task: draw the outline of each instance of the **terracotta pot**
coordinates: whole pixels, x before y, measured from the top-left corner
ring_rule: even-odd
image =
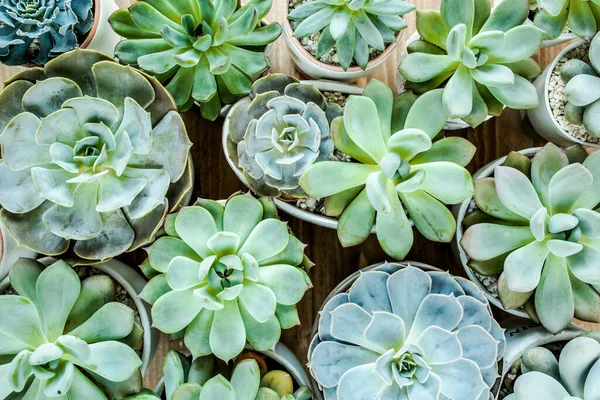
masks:
[[[84,41],[80,46],[80,48],[95,50],[106,54],[112,57],[116,46],[122,38],[114,32],[108,21],[110,15],[119,9],[114,0],[94,0],[94,22],[90,31]]]

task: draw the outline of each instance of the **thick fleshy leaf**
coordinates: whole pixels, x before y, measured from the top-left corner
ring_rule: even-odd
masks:
[[[281,327],[277,317],[272,315],[266,322],[262,323],[257,322],[243,305],[244,304],[240,304],[240,311],[246,330],[246,339],[257,351],[266,351],[274,348],[281,336]]]
[[[287,226],[284,222],[274,219],[268,219],[260,222],[252,231],[238,253],[239,254],[250,253],[259,263],[262,261],[278,254],[284,250],[289,242],[289,235]]]
[[[423,356],[429,365],[444,364],[458,360],[462,355],[462,350],[458,335],[436,326],[430,326],[424,330],[417,340],[416,342],[423,350]]]
[[[379,162],[387,154],[387,150],[380,127],[376,105],[371,99],[361,96],[351,96],[346,103],[344,114],[344,122],[346,130],[350,138],[373,159]]]
[[[260,370],[257,363],[252,360],[246,359],[237,364],[233,373],[230,381],[236,395],[236,400],[254,400],[260,384]]]
[[[433,371],[441,378],[441,393],[450,398],[477,398],[484,390],[486,386],[479,371],[479,368],[475,362],[465,359],[461,359],[452,363],[436,366]]]
[[[85,363],[81,365],[85,368],[113,382],[120,382],[123,378],[127,379],[133,375],[142,364],[141,360],[134,350],[128,346],[122,343],[114,341],[108,341],[92,344],[90,346],[91,354],[89,359]]]
[[[0,334],[22,341],[28,345],[32,349],[36,348],[47,341],[42,329],[37,310],[35,306],[30,300],[20,296],[0,296],[0,316],[4,322],[0,327]]]
[[[529,244],[514,251],[507,257],[504,266],[504,270],[507,284],[510,290],[517,292],[529,292],[534,290],[537,286],[540,280],[542,269],[549,251],[548,247],[545,242],[534,241]]]
[[[515,382],[515,395],[526,398],[532,397],[535,398],[543,398],[549,400],[561,400],[570,398],[570,395],[560,383],[548,375],[534,371],[523,375],[522,377]]]
[[[406,256],[412,247],[414,237],[411,225],[404,211],[394,187],[393,182],[387,181],[387,196],[391,205],[391,212],[387,213],[377,212],[376,219],[377,237],[381,246],[388,255],[400,260]]]
[[[581,164],[571,164],[557,172],[551,179],[549,183],[548,190],[549,198],[553,213],[566,213],[570,212],[580,196],[592,185],[594,179],[591,173]]]
[[[251,282],[246,282],[242,291],[239,296],[240,301],[248,311],[253,318],[260,323],[264,323],[270,318],[274,316],[276,307],[276,297],[272,290],[265,286]]]
[[[122,304],[116,302],[112,302],[106,304],[95,313],[86,321],[71,332],[69,334],[80,338],[88,343],[96,343],[102,341],[123,339],[132,332],[134,324],[134,313],[132,309]]]
[[[210,346],[215,356],[227,362],[240,354],[243,349],[246,342],[246,334],[244,324],[238,307],[237,301],[224,301],[224,308],[215,312],[210,332]]]
[[[461,64],[446,85],[444,90],[443,101],[450,118],[462,118],[468,116],[471,112],[473,108],[473,80],[467,67]]]
[[[565,259],[554,255],[550,253],[542,271],[541,279],[535,294],[535,308],[542,325],[551,332],[555,333],[559,332],[567,326],[573,318],[574,314],[574,300]]]
[[[445,330],[452,331],[459,323],[463,316],[463,309],[458,301],[454,296],[450,296],[434,294],[430,294],[422,302],[415,316],[414,322],[410,331],[407,341],[414,340],[420,336],[422,332],[430,326],[437,326]]]
[[[446,55],[437,55],[422,53],[412,53],[407,55],[400,65],[400,73],[408,80],[412,82],[426,82],[439,76],[443,76],[443,74],[456,70],[459,65],[459,62]]]
[[[544,38],[544,32],[540,29],[531,24],[524,24],[507,31],[504,36],[504,43],[502,47],[490,53],[489,55],[491,63],[510,63],[526,59],[538,51]]]
[[[422,190],[418,190],[410,193],[398,193],[413,222],[421,234],[430,240],[438,242],[450,242],[454,236],[456,229],[456,222],[452,214],[446,206]]]
[[[196,261],[201,261],[201,258],[182,240],[175,237],[167,236],[160,238],[149,247],[147,251],[152,268],[159,272],[167,272],[170,263],[172,259],[179,256],[189,258]]]
[[[172,291],[167,293],[158,299],[154,304],[152,310],[152,317],[154,325],[163,332],[168,333],[172,333],[179,332],[190,324],[198,314],[203,306],[203,302],[198,296],[194,295],[194,289],[189,289],[184,291]]]
[[[258,282],[270,288],[275,295],[278,304],[289,305],[297,304],[302,298],[309,286],[305,278],[305,274],[299,268],[283,264],[278,265],[272,265],[259,268],[259,278]]]
[[[214,220],[211,214],[205,209],[201,207],[184,207],[178,213],[175,224],[175,229],[184,242],[203,258],[205,258],[213,254],[207,245],[208,239],[217,233],[217,228]]]
[[[529,179],[521,172],[513,168],[500,166],[495,168],[495,183],[498,196],[504,205],[513,212],[529,220],[536,211],[543,207],[536,192]]]
[[[430,163],[422,164],[412,166],[411,171],[417,171],[422,170],[426,172],[425,179],[421,189],[446,204],[458,204],[473,194],[474,190],[472,179],[468,171],[464,168],[456,164],[448,162],[434,162]]]
[[[382,390],[385,385],[383,380],[377,372],[374,364],[367,364],[358,366],[349,370],[340,377],[337,393],[339,398],[350,398],[354,397],[359,398],[363,398],[377,394]]]
[[[368,176],[372,173],[380,170],[379,165],[368,165],[355,163],[333,162],[324,161],[314,164],[304,173],[300,180],[300,184],[303,190],[312,196],[318,198],[327,197],[344,191],[352,188],[364,185]]]
[[[487,87],[493,96],[501,103],[510,108],[519,110],[524,109],[532,109],[539,106],[539,101],[535,87],[526,79],[518,75],[515,75],[515,81],[512,86]]]
[[[600,255],[600,250],[595,247],[588,245],[584,240],[582,250],[568,257],[567,262],[572,273],[580,280],[587,283],[596,284],[600,284],[600,280],[598,276],[597,271],[600,261],[599,257]]]

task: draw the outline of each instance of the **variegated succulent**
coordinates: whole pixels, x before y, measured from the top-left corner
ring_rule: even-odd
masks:
[[[505,398],[505,400],[528,400],[532,399],[559,400],[567,399],[572,400],[592,400],[600,397],[600,344],[591,336],[585,334],[568,342],[561,350],[559,359],[549,350],[544,347],[538,347],[527,350],[522,357],[521,368],[522,374],[516,380],[514,386],[514,393]]]
[[[475,181],[475,200],[478,209],[464,220],[467,228],[460,243],[470,259],[469,266],[484,275],[500,275],[498,293],[504,306],[511,309],[523,306],[532,318],[541,322],[548,331],[556,333],[568,326],[574,316],[585,321],[600,322],[600,215],[597,208],[600,202],[600,153],[588,154],[580,147],[571,148],[567,154],[549,142],[531,161],[526,157],[513,152],[505,165],[494,168],[494,177]]]
[[[255,82],[249,96],[236,104],[227,117],[227,147],[228,153],[234,164],[242,171],[247,184],[259,196],[302,198],[308,195],[298,186],[301,175],[314,163],[327,160],[332,156],[334,147],[330,132],[330,121],[343,114],[341,107],[336,104],[328,104],[322,93],[313,84],[301,83],[295,78],[282,74],[271,74]]]
[[[536,0],[534,9],[535,15],[533,21],[535,26],[541,29],[545,32],[545,39],[551,40],[557,38],[564,33],[566,29],[580,37],[588,39],[592,38],[600,28],[600,0]]]
[[[140,390],[141,386],[140,358],[134,349],[140,349],[142,345],[143,329],[135,322],[134,310],[118,302],[114,302],[115,290],[113,280],[105,275],[94,275],[81,282],[76,272],[63,261],[57,261],[47,267],[37,261],[21,258],[10,271],[10,283],[17,295],[3,294],[0,298],[0,399],[22,398],[35,400],[60,399],[104,400],[125,397]]]
[[[388,44],[396,42],[396,35],[407,26],[402,17],[415,9],[414,5],[402,0],[318,0],[306,2],[290,12],[288,18],[292,21],[293,37],[302,38],[321,32],[318,40],[316,59],[335,49],[340,64],[345,71],[354,63],[365,70],[369,61],[370,47],[383,52]]]
[[[443,103],[450,117],[461,119],[475,128],[490,115],[495,116],[500,115],[505,106],[514,109],[532,109],[539,105],[536,89],[529,81],[541,73],[539,65],[531,57],[541,46],[545,33],[531,24],[525,24],[529,11],[529,0],[503,0],[492,12],[489,0],[443,0],[439,10],[422,10],[417,12],[417,30],[421,38],[408,46],[408,54],[400,65],[400,72],[408,82],[410,88],[420,94],[439,87],[444,87]]]
[[[16,74],[0,94],[0,141],[2,156],[0,163],[0,202],[3,222],[19,244],[46,255],[59,255],[67,252],[72,263],[88,263],[107,259],[137,248],[151,241],[161,225],[167,212],[179,206],[192,186],[191,170],[188,160],[190,142],[182,119],[165,89],[155,80],[100,53],[88,50],[74,50],[51,61],[43,68],[35,68]]]
[[[92,0],[0,0],[0,62],[9,65],[21,65],[33,63],[39,65],[43,65],[53,58],[77,47],[83,36],[91,30],[94,20]]]
[[[265,53],[265,47],[277,39],[281,33],[281,25],[273,23],[261,27],[261,21],[271,8],[272,0],[248,0],[243,7],[238,0],[193,0],[187,1],[157,0],[138,0],[127,10],[120,10],[111,15],[110,22],[115,32],[128,39],[116,46],[115,54],[120,60],[140,68],[157,76],[171,94],[180,110],[185,111],[191,108],[195,102],[199,102],[202,117],[214,121],[219,115],[223,104],[230,104],[249,93],[253,78],[269,69],[269,61]]]
[[[345,107],[343,117],[335,118],[331,126],[333,140],[336,148],[352,157],[353,162],[324,161],[314,164],[305,172],[300,181],[301,186],[311,197],[325,198],[325,210],[327,215],[339,217],[338,236],[343,246],[352,246],[362,243],[369,235],[375,224],[379,242],[386,253],[397,259],[403,259],[412,247],[413,239],[412,225],[406,215],[406,210],[419,232],[428,239],[439,242],[450,242],[456,231],[456,221],[445,204],[458,204],[473,194],[473,183],[470,175],[464,167],[472,159],[475,149],[466,139],[455,137],[436,140],[447,119],[442,100],[443,93],[441,89],[429,92],[417,99],[411,92],[405,92],[394,99],[391,89],[375,79],[369,82],[362,96],[350,96]]]
[[[597,75],[600,74],[600,34],[597,34],[591,42],[589,50],[589,58],[590,64],[578,59],[572,59],[564,63],[561,69],[561,76],[566,85],[564,89],[564,95],[568,101],[565,107],[565,117],[567,121],[576,125],[583,125],[590,136],[596,137],[600,137],[600,77]]]
[[[266,198],[258,200],[250,195],[237,194],[231,197],[224,206],[212,200],[199,200],[194,206],[182,208],[179,212],[168,217],[165,228],[168,235],[160,238],[147,249],[149,256],[142,267],[150,277],[154,275],[141,294],[142,298],[153,305],[152,312],[154,325],[163,332],[184,337],[185,344],[194,357],[212,354],[227,362],[240,354],[247,342],[260,351],[272,349],[279,340],[281,329],[287,329],[299,324],[296,306],[311,285],[307,272],[311,265],[304,253],[305,246],[289,232],[286,224],[277,218],[274,204]]]
[[[452,276],[445,272],[425,272],[409,265],[405,267],[394,264],[386,264],[376,269],[361,274],[347,293],[336,294],[320,312],[318,331],[309,349],[309,369],[325,395],[326,399],[352,400],[376,399],[383,400],[412,399],[487,400],[498,375],[498,362],[503,356],[505,344],[504,332],[492,316],[490,307],[482,292],[468,280]]]

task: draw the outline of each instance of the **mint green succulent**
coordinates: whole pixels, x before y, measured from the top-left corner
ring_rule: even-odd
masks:
[[[585,39],[591,39],[600,29],[600,0],[537,0],[535,10],[534,25],[541,29],[545,32],[545,39],[550,40],[555,39],[564,33],[567,28],[573,33],[578,36]]]
[[[153,276],[141,294],[142,298],[152,305],[153,324],[161,331],[183,337],[186,346],[195,358],[212,354],[225,361],[229,361],[240,354],[248,341],[258,351],[272,349],[279,340],[282,329],[287,329],[299,324],[296,305],[311,286],[307,272],[311,265],[304,253],[305,246],[289,232],[287,224],[277,219],[275,205],[265,198],[258,200],[250,195],[237,194],[231,197],[224,206],[212,200],[200,200],[194,206],[182,208],[177,214],[169,216],[165,228],[167,235],[160,238],[147,249],[148,257],[144,268],[147,274]]]
[[[112,279],[105,275],[95,275],[81,282],[76,272],[63,261],[57,261],[47,267],[37,261],[21,258],[10,271],[10,284],[19,295],[0,295],[0,399],[26,399],[37,400],[58,399],[105,400],[125,397],[140,390],[142,381],[140,369],[142,363],[135,350],[142,347],[143,330],[134,320],[134,310],[120,303],[114,302],[115,290]]]
[[[403,259],[411,249],[413,242],[412,224],[407,217],[407,211],[415,226],[426,239],[438,242],[450,242],[456,231],[456,221],[445,204],[458,204],[473,194],[473,184],[469,172],[464,168],[472,159],[475,149],[467,140],[455,137],[437,139],[448,117],[442,104],[443,90],[434,90],[416,99],[412,92],[405,92],[394,99],[391,88],[372,78],[362,96],[349,96],[342,116],[332,121],[331,129],[335,147],[353,158],[352,162],[325,161],[313,164],[300,179],[301,188],[312,197],[325,199],[326,215],[338,217],[338,237],[344,247],[360,244],[366,240],[375,224],[379,242],[386,253],[396,259]]]
[[[480,125],[487,117],[500,115],[505,107],[522,110],[536,108],[539,104],[538,96],[535,88],[529,81],[541,73],[539,65],[530,57],[540,49],[544,36],[544,32],[530,24],[524,24],[529,14],[529,0],[503,0],[492,12],[489,0],[443,0],[439,10],[417,10],[417,30],[421,38],[408,46],[409,53],[401,63],[399,69],[411,89],[420,94],[440,87],[444,88],[443,103],[450,117],[460,119],[473,127]]]

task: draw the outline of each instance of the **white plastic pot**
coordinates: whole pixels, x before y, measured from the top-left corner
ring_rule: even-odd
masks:
[[[94,23],[87,37],[80,47],[101,52],[112,57],[117,44],[121,41],[121,37],[113,31],[108,20],[113,13],[119,9],[118,5],[116,4],[115,0],[94,0]]]
[[[7,277],[11,267],[20,258],[34,258],[38,255],[33,251],[24,247],[18,246],[16,242],[12,237],[4,225],[4,224],[0,219],[0,282]]]

